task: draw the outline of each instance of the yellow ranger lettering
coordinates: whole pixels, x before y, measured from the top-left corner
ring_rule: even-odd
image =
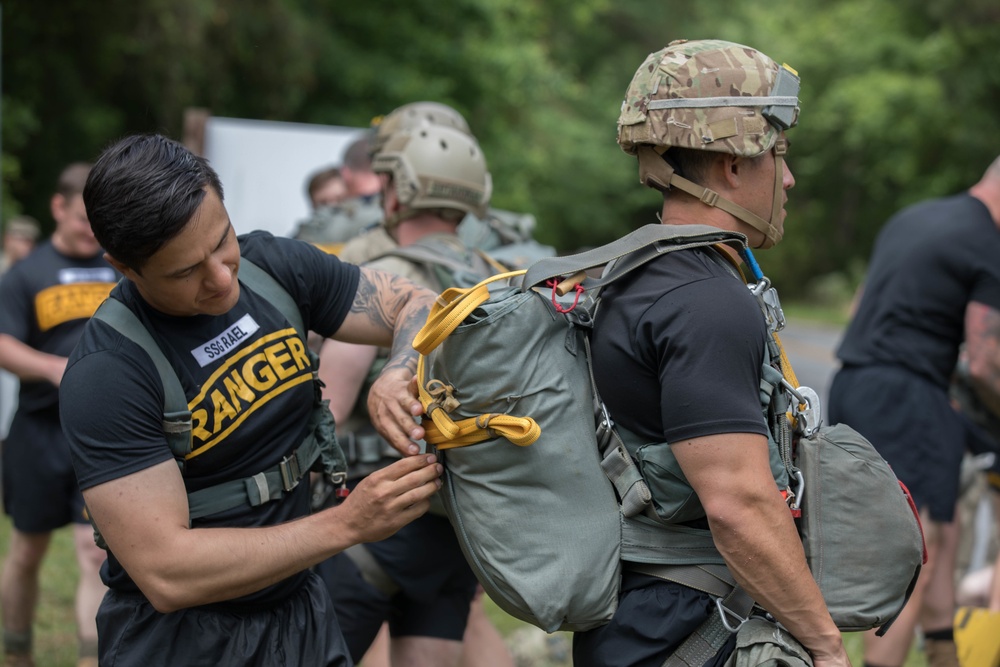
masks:
[[[109,295],[115,283],[71,283],[51,286],[37,293],[35,297],[35,311],[40,331],[46,331],[60,324],[78,319],[88,319],[95,313],[97,308]]]
[[[268,364],[266,355],[262,352],[252,356],[243,366],[241,370],[243,376],[251,387],[259,391],[265,391],[272,387],[278,380],[274,371]]]
[[[213,419],[215,424],[220,424],[226,419],[235,419],[237,415],[237,411],[233,406],[218,389],[211,391],[211,396],[214,408]]]
[[[235,405],[238,412],[241,408],[240,399],[248,403],[252,402],[255,396],[254,392],[247,384],[237,370],[233,370],[231,374],[223,378],[223,384],[228,392],[230,401]]]
[[[312,381],[312,371],[305,345],[291,328],[263,337],[235,354],[202,385],[202,390],[189,404],[192,414],[193,451],[186,458],[198,456],[223,440],[251,414],[276,396],[304,382]]]

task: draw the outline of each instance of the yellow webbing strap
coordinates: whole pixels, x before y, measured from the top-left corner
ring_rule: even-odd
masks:
[[[499,280],[521,275],[526,272],[523,270],[495,275],[468,289],[450,288],[441,294],[433,306],[425,324],[414,338],[413,347],[422,355],[428,354],[432,351],[459,326],[464,319],[489,298],[488,284]]]
[[[427,377],[426,355],[435,349],[477,308],[489,298],[488,283],[525,274],[523,270],[496,275],[468,289],[451,288],[440,295],[432,308],[427,321],[415,337],[413,346],[419,353],[417,371],[419,399],[430,422],[424,421],[425,441],[439,449],[447,449],[470,445],[500,436],[519,446],[526,446],[536,442],[542,430],[532,418],[498,413],[483,414],[455,422],[448,413],[458,404],[451,395],[453,388],[445,386],[441,381]]]
[[[780,355],[780,364],[782,373],[790,384],[794,387],[800,387],[797,378],[778,334],[776,332],[772,334]],[[793,412],[789,411],[787,414],[789,425],[794,430],[797,420]],[[799,409],[806,409],[808,406],[799,403]]]

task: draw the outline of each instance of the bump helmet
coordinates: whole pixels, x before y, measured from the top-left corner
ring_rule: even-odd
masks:
[[[452,127],[422,123],[419,127],[392,134],[381,149],[374,157],[372,167],[375,173],[390,173],[402,210],[385,224],[390,227],[402,220],[412,216],[414,210],[429,209],[455,210],[484,217],[492,189],[492,183],[483,154],[476,140],[468,134]]]
[[[749,157],[761,155],[772,148],[781,132],[796,125],[798,113],[798,76],[788,65],[780,66],[767,56],[753,48],[719,40],[677,40],[661,50],[649,55],[636,72],[627,90],[618,122],[618,143],[626,153],[635,154],[637,145],[701,149]]]
[[[457,111],[451,107],[440,103],[429,101],[420,101],[407,104],[397,108],[384,117],[378,117],[372,121],[373,131],[371,141],[371,149],[373,154],[379,152],[391,136],[398,132],[415,128],[425,124],[449,126],[471,136],[471,131],[464,117]]]
[[[626,92],[618,122],[618,142],[623,151],[638,157],[641,183],[665,191],[675,187],[727,212],[764,233],[763,247],[769,247],[780,241],[782,230],[779,223],[782,205],[783,158],[787,145],[781,134],[797,124],[799,109],[799,77],[792,68],[777,63],[756,49],[722,40],[677,40],[646,58],[633,77]],[[673,164],[662,157],[671,148],[703,150],[751,158],[773,151],[775,155],[775,180],[771,214],[769,221],[674,172]]]

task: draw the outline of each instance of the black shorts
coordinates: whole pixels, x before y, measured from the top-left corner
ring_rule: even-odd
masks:
[[[387,620],[393,637],[416,636],[462,641],[471,604],[476,592],[477,582],[462,553],[449,521],[441,516],[425,514],[384,541],[364,545],[398,589],[390,594],[368,583],[350,557],[342,553],[318,565],[316,569],[328,587],[339,621],[352,656],[357,662],[369,648],[383,621]]]
[[[880,367],[849,367],[841,369],[835,376],[830,390],[828,423],[846,423],[868,439],[910,491],[919,509],[927,508],[932,519],[939,522],[953,521],[959,490],[961,466],[967,442],[967,431],[963,419],[951,406],[947,391],[920,377],[900,369]]]
[[[72,465],[68,443],[62,431],[57,409],[31,413],[16,413],[2,449],[3,499],[5,513],[10,515],[17,530],[26,533],[42,533],[52,531],[72,522],[84,524],[88,522],[83,500]]]
[[[168,614],[158,613],[140,594],[123,594],[112,590],[107,593],[98,612],[99,659],[101,667],[195,667],[298,667],[305,666],[348,667],[352,665],[325,587],[318,577],[311,575],[301,589],[280,602],[218,611],[215,606],[188,609]]]
[[[678,584],[639,574],[626,572],[623,576],[618,608],[610,622],[593,630],[575,633],[573,643],[573,667],[658,667],[712,614],[718,613],[712,599],[706,594]],[[705,663],[705,667],[720,667],[733,651],[735,646],[735,633],[711,660]]]

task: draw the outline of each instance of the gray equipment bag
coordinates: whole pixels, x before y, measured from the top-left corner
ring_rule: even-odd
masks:
[[[734,651],[725,663],[724,667],[813,667],[813,661],[807,650],[783,627],[763,618],[755,617],[745,622],[737,631],[736,646]]]
[[[741,242],[743,236],[708,227],[649,225],[612,244],[577,256],[540,261],[528,271],[501,275],[467,290],[446,290],[413,345],[422,353],[418,369],[421,399],[430,418],[424,422],[427,443],[437,446],[445,465],[443,499],[465,555],[487,593],[506,612],[548,631],[581,631],[606,623],[616,610],[620,574],[622,512],[614,489],[601,465],[601,452],[608,442],[598,442],[598,418],[603,413],[592,386],[586,347],[593,291],[652,258],[677,249]],[[587,288],[561,297],[546,283],[558,276],[575,274],[621,257],[629,258],[609,280],[587,282]],[[644,486],[634,467],[618,477],[627,495],[642,495]]]
[[[926,554],[917,510],[904,486],[898,481],[888,465],[866,439],[846,424],[821,427],[814,435],[798,439],[794,465],[803,473],[800,497],[802,512],[799,528],[809,567],[820,588],[834,622],[843,631],[861,631],[879,627],[881,635],[899,613],[912,591]]]

